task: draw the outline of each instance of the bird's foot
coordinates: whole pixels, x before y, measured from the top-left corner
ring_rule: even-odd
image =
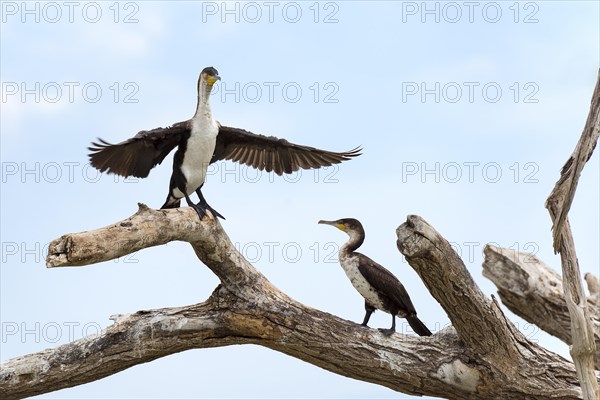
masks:
[[[379,328],[378,330],[385,335],[388,336],[393,335],[391,334],[395,333],[395,329],[389,328],[390,329]]]
[[[201,220],[207,215],[206,210],[206,208],[205,208],[200,205],[194,204],[190,204],[189,206],[195,210]]]
[[[214,215],[217,217],[222,219],[225,220],[225,217],[220,214],[219,212],[212,208],[213,207],[208,206],[208,208],[213,214]]]
[[[224,217],[218,212],[216,210],[206,203],[199,202],[199,203],[194,206],[194,208],[198,213],[198,214],[202,220],[203,217],[198,210],[199,208],[204,216],[205,214],[206,216],[206,210],[209,210],[214,217],[215,218],[219,217],[220,218],[224,220],[225,220],[225,217]]]

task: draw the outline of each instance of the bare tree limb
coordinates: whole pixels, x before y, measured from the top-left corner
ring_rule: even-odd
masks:
[[[592,155],[596,146],[600,133],[600,70],[596,85],[592,96],[590,110],[581,136],[572,154],[564,165],[561,171],[561,175],[551,193],[546,201],[546,207],[550,212],[552,219],[553,241],[555,253],[560,252],[561,239],[562,231],[566,222],[568,213],[570,209],[581,173],[585,165]]]
[[[587,283],[590,295],[588,298],[588,302],[592,302],[595,307],[600,307],[600,282],[599,278],[590,273],[586,273],[584,277]],[[595,309],[598,310],[598,308]]]
[[[430,292],[440,303],[448,315],[460,338],[470,347],[484,356],[510,363],[516,362],[519,357],[516,342],[512,339],[513,333],[502,313],[495,303],[487,299],[475,283],[461,259],[448,242],[425,221],[417,216],[409,216],[406,223],[397,229],[398,240],[397,244],[400,251],[419,275]],[[448,286],[439,284],[447,281],[452,289],[448,291]]]
[[[406,336],[399,340],[391,340],[373,329],[362,329],[349,322],[296,303],[283,302],[269,297],[260,309],[220,286],[206,303],[186,307],[144,311],[122,317],[98,337],[91,339],[83,339],[56,349],[14,359],[3,365],[2,382],[9,376],[13,391],[6,399],[42,394],[49,386],[54,390],[97,379],[153,359],[189,349],[216,347],[237,344],[259,344],[284,352],[334,372],[394,388],[403,387],[403,391],[414,394],[423,394],[425,385],[431,383],[435,386],[425,389],[441,394],[448,390],[444,381],[447,377],[429,378],[428,374],[435,376],[440,365],[440,354],[446,360],[448,373],[455,368],[462,373],[462,385],[474,390],[479,378],[478,371],[460,362],[463,355],[455,333],[449,329],[432,340],[424,341],[414,336]],[[33,391],[21,382],[31,378],[44,378],[43,391]]]
[[[498,288],[498,293],[504,305],[517,315],[570,345],[571,341],[571,327],[569,311],[566,304],[561,277],[552,269],[532,254],[519,252],[509,249],[487,245],[484,249],[483,275],[491,280]],[[600,305],[597,298],[592,293],[587,299],[589,309],[594,329],[594,339],[596,344],[595,361],[596,369],[600,371]],[[591,294],[594,289],[594,282],[598,282],[597,278],[588,273],[586,277]]]
[[[219,278],[225,285],[242,290],[251,290],[253,284],[265,285],[270,283],[247,262],[237,251],[232,253],[229,238],[218,222],[208,223],[192,217],[188,208],[179,208],[171,210],[152,210],[144,204],[138,203],[139,210],[128,219],[97,230],[64,235],[50,243],[46,263],[48,268],[70,266],[82,266],[115,259],[148,247],[152,247],[165,244],[171,241],[183,241],[191,243],[197,255]]]
[[[583,291],[583,286],[572,234],[567,215],[573,200],[579,178],[585,164],[590,158],[596,146],[600,132],[600,71],[592,97],[590,111],[582,134],[573,153],[562,169],[560,178],[546,201],[546,205],[553,223],[553,242],[555,252],[559,252],[561,256],[563,283],[566,303],[570,314],[572,343],[570,350],[582,388],[585,400],[597,400],[600,396],[600,388],[594,376],[594,360],[595,348],[594,335],[587,305],[587,301]]]
[[[581,399],[573,365],[557,355],[529,341],[505,319],[496,303],[483,297],[449,244],[430,225],[413,215],[398,230],[398,242],[412,264],[424,278],[434,297],[448,310],[457,329],[448,328],[430,337],[397,334],[387,337],[375,329],[370,329],[298,303],[273,286],[239,254],[217,221],[207,218],[200,222],[191,208],[155,211],[140,205],[140,210],[129,219],[100,230],[63,236],[51,244],[48,265],[82,265],[87,259],[95,262],[162,243],[165,239],[190,241],[199,259],[220,277],[221,283],[205,303],[184,307],[144,311],[119,317],[99,337],[82,339],[57,348],[9,360],[0,365],[0,393],[3,399],[16,399],[93,381],[141,363],[191,348],[202,348],[251,343],[261,345],[298,358],[338,374],[385,386],[404,393],[435,396],[451,399]],[[82,246],[92,239],[97,243],[86,251]],[[484,349],[485,344],[496,348]]]

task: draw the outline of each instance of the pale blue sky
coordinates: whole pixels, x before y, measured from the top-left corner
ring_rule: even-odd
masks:
[[[476,2],[472,10],[462,3],[428,2],[426,13],[421,2],[257,2],[249,3],[140,1],[125,3],[57,3],[29,2],[25,11],[21,2],[2,2],[1,57],[2,259],[0,305],[2,327],[1,360],[56,346],[109,325],[109,315],[145,309],[185,305],[205,301],[217,284],[217,278],[197,260],[189,245],[180,243],[144,250],[130,257],[93,266],[47,270],[44,265],[46,244],[63,234],[102,227],[135,213],[137,201],[159,208],[166,196],[171,168],[171,156],[146,179],[129,181],[98,175],[87,164],[87,145],[97,137],[119,142],[140,131],[187,119],[194,113],[197,74],[206,66],[216,66],[223,80],[212,98],[213,113],[220,123],[340,152],[362,144],[364,155],[337,168],[282,179],[224,162],[213,167],[203,191],[210,204],[228,218],[222,225],[243,253],[278,287],[305,304],[360,323],[364,304],[336,262],[335,248],[347,238],[338,231],[315,224],[320,219],[359,218],[368,233],[361,251],[390,269],[405,283],[422,320],[435,331],[449,322],[445,314],[395,248],[395,229],[410,213],[423,216],[459,250],[475,280],[487,295],[495,293],[495,286],[481,275],[482,247],[490,242],[521,250],[530,250],[559,271],[560,265],[551,248],[550,220],[543,204],[582,131],[599,65],[599,2]],[[100,381],[42,396],[46,398],[413,398],[385,388],[344,378],[267,349],[251,345],[185,352],[133,368]],[[599,157],[597,152],[584,170],[570,215],[582,272],[599,270]],[[531,339],[568,358],[567,346],[505,311]],[[379,312],[372,318],[371,327],[389,327],[389,316]]]

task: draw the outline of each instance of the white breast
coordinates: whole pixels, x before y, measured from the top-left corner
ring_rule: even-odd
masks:
[[[206,176],[207,169],[215,149],[216,139],[219,130],[217,122],[210,118],[202,118],[194,121],[191,133],[183,159],[181,170],[187,182],[186,189],[188,195],[192,194],[194,191],[204,183]]]
[[[385,311],[386,309],[376,292],[360,272],[358,268],[358,258],[356,257],[350,256],[344,259],[340,258],[340,263],[355,289],[364,297],[367,302],[378,309]]]

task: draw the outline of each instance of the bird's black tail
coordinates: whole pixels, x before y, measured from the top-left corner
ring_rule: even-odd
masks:
[[[175,199],[170,197],[172,196],[168,196],[166,201],[165,202],[162,206],[161,209],[179,208],[180,206],[180,199]]]
[[[417,316],[408,316],[406,318],[409,324],[415,333],[416,333],[421,336],[431,336],[432,334],[431,332],[423,323]]]

